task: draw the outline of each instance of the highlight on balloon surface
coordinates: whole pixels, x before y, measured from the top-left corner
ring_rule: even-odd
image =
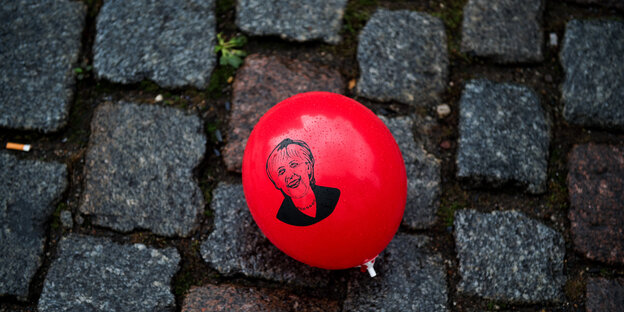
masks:
[[[277,104],[264,115],[253,129],[245,149],[242,169],[244,193],[252,216],[263,233],[275,246],[294,259],[314,267],[333,270],[360,267],[374,276],[373,262],[388,244],[398,230],[403,214],[406,200],[407,184],[405,166],[398,145],[385,125],[374,113],[353,99],[337,94],[325,92],[309,92],[296,95]]]

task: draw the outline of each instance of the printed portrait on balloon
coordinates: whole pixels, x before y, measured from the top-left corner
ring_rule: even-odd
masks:
[[[268,156],[266,164],[266,174],[275,187],[282,192],[284,199],[277,213],[277,219],[285,223],[296,226],[307,226],[312,225],[328,217],[334,211],[340,196],[340,189],[316,185],[314,173],[314,157],[310,148],[304,141],[287,138],[281,141]]]

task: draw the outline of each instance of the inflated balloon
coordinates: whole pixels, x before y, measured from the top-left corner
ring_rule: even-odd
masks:
[[[407,182],[404,162],[396,142],[383,122],[369,110],[354,100],[337,94],[322,92],[311,92],[294,96],[281,102],[268,111],[253,129],[245,149],[242,171],[245,196],[253,218],[266,237],[278,248],[294,259],[315,267],[327,269],[345,269],[370,263],[389,243],[399,227],[405,207]]]

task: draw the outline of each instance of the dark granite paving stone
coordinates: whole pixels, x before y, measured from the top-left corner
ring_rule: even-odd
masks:
[[[467,83],[460,100],[459,142],[457,157],[458,177],[470,180],[477,185],[485,182],[496,186],[512,181],[526,186],[530,193],[544,193],[547,174],[547,165],[550,136],[550,125],[540,104],[538,96],[530,89],[521,85],[493,83],[487,80],[474,80]]]
[[[280,251],[266,239],[255,223],[248,209],[244,196],[242,184],[232,185],[220,183],[213,193],[211,206],[214,211],[214,230],[201,246],[201,254],[204,260],[222,274],[232,275],[237,273],[241,273],[247,276],[261,278],[303,286],[318,287],[327,285],[331,275],[330,271],[311,267],[295,260]]]
[[[180,256],[175,248],[157,249],[149,248],[142,244],[122,245],[113,242],[107,238],[99,238],[72,234],[60,240],[57,258],[53,261],[45,279],[41,296],[38,303],[38,311],[175,311],[175,300],[170,285],[173,276],[179,268]]]
[[[578,20],[572,20],[567,24],[561,52],[561,62],[565,75],[562,87],[562,100],[564,104],[563,117],[570,123],[583,126],[624,129],[624,22],[591,20],[584,21]]]
[[[422,106],[439,101],[440,95],[445,89],[448,77],[448,62],[445,28],[441,20],[424,13],[403,10],[399,11],[392,11],[380,9],[370,19],[360,34],[357,55],[361,74],[357,87],[357,93],[362,96],[379,101],[389,101],[393,100],[409,104]]]
[[[46,223],[55,209],[54,203],[59,200],[61,195],[67,187],[67,170],[64,164],[25,160],[19,160],[15,157],[5,152],[0,152],[0,295],[15,295],[21,300],[27,300],[30,281],[41,264],[46,236]]]
[[[73,69],[78,60],[81,44],[81,37],[85,23],[86,7],[78,1],[58,0],[15,0],[4,1],[0,7],[0,126],[4,127],[49,132],[58,130],[66,124],[75,81]]]
[[[180,87],[189,85],[198,88],[205,88],[209,82],[209,78],[217,60],[214,51],[216,32],[216,19],[214,13],[214,0],[132,0],[104,0],[97,19],[94,49],[94,69],[97,76],[119,83],[131,83],[149,79],[164,87]]]
[[[275,0],[271,1],[257,0],[238,0],[236,14],[236,24],[242,30],[253,35],[278,35],[285,39],[300,41],[306,41],[320,39],[328,43],[336,44],[341,41],[340,32],[342,24],[342,20],[347,0],[309,0],[305,1],[295,0]]]
[[[85,184],[80,211],[85,214],[93,216],[93,223],[126,232],[136,229],[148,229],[157,234],[167,236],[187,236],[197,225],[198,215],[204,210],[204,201],[202,193],[193,177],[193,170],[202,160],[205,150],[206,140],[201,120],[197,116],[189,115],[177,109],[152,105],[140,105],[123,102],[113,104],[108,102],[100,105],[95,111],[91,126],[91,136],[85,164]]]
[[[624,264],[624,146],[586,144],[575,146],[570,153],[568,164],[568,187],[570,202],[569,216],[573,241],[576,250],[589,259],[618,264]]]
[[[527,0],[523,1],[507,0],[469,0],[463,10],[462,37],[461,48],[462,52],[482,57],[490,58],[495,61],[502,63],[525,62],[538,62],[543,60],[543,32],[541,28],[541,22],[544,6],[544,0]]]
[[[243,66],[238,70],[233,86],[233,103],[229,122],[228,141],[223,151],[225,164],[230,171],[241,172],[244,149],[248,138],[253,128],[263,114],[276,104],[285,99],[299,93],[314,91],[325,91],[337,93],[342,93],[345,88],[345,84],[338,71],[306,62],[287,59],[276,56],[263,56],[254,54],[247,57]]]
[[[447,289],[445,267],[440,256],[429,251],[425,246],[428,241],[428,237],[398,234],[377,259],[375,266],[378,275],[373,278],[364,273],[357,274],[349,281],[347,296],[344,302],[343,311],[448,311],[447,300]]]
[[[586,312],[620,312],[624,306],[624,278],[618,278],[611,280],[600,278],[589,278],[587,284],[587,293]]]
[[[273,288],[269,289],[222,284],[224,285],[208,285],[200,287],[193,287],[185,297],[182,312],[230,311],[261,311],[284,312],[290,311],[311,312],[338,312],[340,309],[337,302],[322,298],[303,297],[292,294],[285,290]]]
[[[561,234],[537,221],[526,217],[523,213],[515,211],[495,211],[491,213],[481,213],[474,210],[460,210],[455,213],[455,240],[459,262],[459,272],[461,279],[458,285],[458,291],[472,295],[477,295],[488,299],[522,303],[533,303],[545,301],[559,301],[563,299],[562,289],[565,282],[563,267],[565,247],[563,238]]]
[[[414,124],[412,117],[405,117],[387,118],[383,116],[379,116],[389,129],[397,142],[402,153],[406,168],[408,185],[406,205],[402,223],[407,226],[414,229],[424,229],[433,225],[436,220],[436,214],[439,207],[440,185],[440,162],[432,155],[427,153],[424,149],[422,144],[416,144],[412,131]]]

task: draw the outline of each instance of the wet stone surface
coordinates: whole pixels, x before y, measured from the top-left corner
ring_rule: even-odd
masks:
[[[338,93],[342,93],[345,88],[345,84],[338,71],[306,62],[288,59],[276,56],[264,56],[255,54],[247,57],[243,66],[238,71],[233,85],[232,110],[229,122],[228,139],[223,151],[224,161],[228,170],[241,172],[244,149],[251,131],[262,115],[279,102],[298,93],[313,91],[324,91]]]
[[[336,312],[340,311],[339,307],[337,302],[326,299],[321,299],[305,297],[294,295],[283,289],[268,289],[222,284],[224,285],[209,285],[192,288],[185,298],[182,310],[184,312],[223,311],[261,311],[284,312],[290,311],[313,312]]]
[[[30,281],[43,261],[44,244],[46,239],[46,224],[55,209],[54,203],[59,200],[61,195],[67,187],[67,169],[64,164],[25,160],[19,160],[15,157],[5,152],[0,152],[0,295],[13,295],[22,300],[27,299]]]
[[[472,210],[460,210],[455,213],[455,240],[459,262],[459,272],[461,279],[458,285],[458,291],[488,299],[520,303],[534,303],[546,301],[558,301],[563,299],[563,287],[565,280],[563,265],[565,250],[564,240],[561,234],[537,221],[526,217],[523,213],[514,211],[495,211],[491,213],[482,213]]]
[[[561,63],[565,73],[565,77],[562,87],[562,101],[564,105],[564,118],[570,123],[583,126],[624,129],[624,71],[622,67],[624,63],[624,22],[589,20],[573,20],[567,23],[561,51]]]
[[[624,307],[624,278],[618,278],[610,280],[602,278],[589,278],[587,284],[587,289],[586,296],[587,294],[586,312],[616,312],[621,311],[622,307]]]
[[[429,239],[424,236],[415,236],[404,234],[397,234],[385,250],[377,259],[375,265],[377,276],[372,278],[366,274],[356,272],[349,282],[347,296],[344,302],[343,311],[448,311],[447,302],[447,291],[445,267],[440,256],[429,251],[425,246]]]
[[[280,251],[265,238],[255,223],[245,201],[242,184],[233,185],[221,183],[213,192],[211,207],[214,211],[214,230],[201,246],[201,254],[204,260],[211,266],[223,274],[231,275],[241,273],[247,276],[261,278],[303,286],[318,287],[327,285],[331,275],[330,271],[313,268],[295,260]]]
[[[53,261],[46,277],[38,306],[39,311],[175,311],[175,300],[170,288],[171,280],[178,268],[180,257],[175,248],[159,249],[149,248],[142,244],[122,245],[113,242],[106,238],[99,238],[72,234],[59,242],[58,258]]]
[[[575,249],[589,259],[612,263],[624,264],[624,146],[585,144],[576,146],[570,151],[568,166],[568,187],[570,203],[569,217]]]
[[[530,89],[521,85],[493,83],[487,80],[473,80],[467,83],[460,100],[459,136],[457,159],[457,176],[478,184],[483,182],[497,186],[513,181],[525,186],[530,193],[541,193],[545,191],[550,134],[550,125],[540,104],[538,96]]]
[[[487,58],[502,63],[525,62],[538,62],[543,60],[543,32],[540,25],[544,7],[544,0],[528,0],[524,1],[504,0],[498,0],[494,2],[486,0],[469,0],[463,10],[462,37],[461,48],[462,52]]]
[[[0,126],[4,127],[49,132],[55,131],[66,125],[71,101],[74,93],[73,87],[75,82],[73,69],[78,60],[81,44],[81,37],[85,23],[86,8],[81,2],[65,0],[21,0],[17,1],[4,1],[0,9]]]
[[[424,229],[433,225],[436,220],[436,214],[439,207],[440,185],[440,162],[432,155],[427,153],[424,149],[422,144],[416,144],[412,131],[414,124],[414,120],[410,117],[405,117],[387,118],[383,116],[377,116],[384,122],[391,132],[398,144],[405,162],[408,184],[406,205],[402,223],[407,226],[414,229]]]
[[[214,49],[216,37],[216,19],[214,13],[214,0],[185,1],[165,0],[160,1],[146,0],[109,0],[104,1],[97,18],[96,35],[93,51],[94,57],[93,63],[96,76],[120,83],[134,83],[148,78],[163,87],[174,87],[191,86],[202,89],[208,85],[211,72],[216,64]]]
[[[361,96],[380,101],[396,101],[419,106],[425,106],[440,99],[440,95],[444,90],[448,77],[448,60],[445,29],[441,20],[424,13],[403,10],[399,11],[392,11],[380,9],[369,20],[359,36],[357,55],[361,74],[357,86],[357,93]]]
[[[299,41],[322,40],[328,43],[336,44],[341,41],[340,32],[342,24],[342,20],[347,0],[311,0],[307,1],[291,0],[264,1],[260,0],[238,0],[236,11],[236,24],[242,30],[253,35],[277,35],[285,39]]]
[[[187,236],[196,227],[198,216],[204,210],[204,201],[202,193],[194,179],[192,170],[201,162],[205,149],[206,139],[200,119],[177,109],[152,105],[140,105],[124,102],[112,104],[107,102],[100,105],[96,110],[92,120],[90,141],[85,161],[85,188],[80,209],[82,213],[93,216],[93,223],[120,231],[126,232],[136,229],[148,229],[157,234],[167,236]]]

